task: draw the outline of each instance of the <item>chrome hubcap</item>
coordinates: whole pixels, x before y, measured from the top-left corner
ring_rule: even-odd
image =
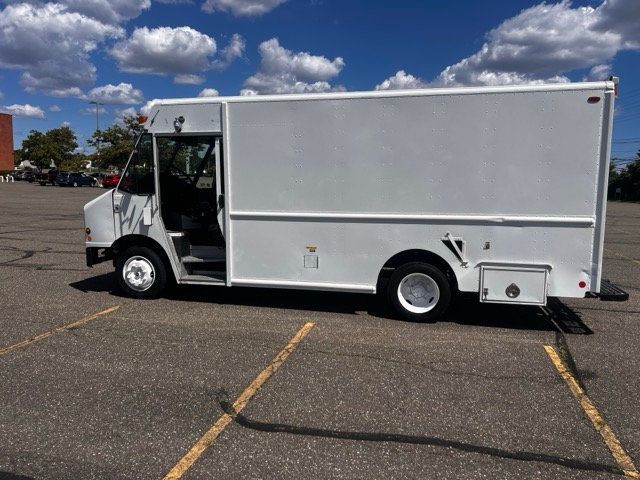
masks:
[[[420,314],[425,313],[436,307],[440,297],[440,291],[436,282],[428,275],[421,273],[411,273],[402,279],[398,287],[397,295],[402,306],[410,312]]]
[[[135,256],[128,259],[123,268],[123,277],[128,286],[134,290],[139,291],[144,291],[148,289],[153,285],[155,278],[155,271],[151,262],[146,258],[139,256]]]

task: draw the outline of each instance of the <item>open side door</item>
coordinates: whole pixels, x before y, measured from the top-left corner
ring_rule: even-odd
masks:
[[[152,135],[147,133],[141,136],[131,156],[120,181],[113,195],[113,204],[116,238],[132,234],[136,234],[148,236],[152,236],[152,229],[158,214],[158,202],[155,187],[153,147],[153,140]]]
[[[215,139],[215,154],[216,184],[217,206],[217,219],[222,235],[227,242],[226,228],[225,205],[224,178],[222,155],[221,136]]]

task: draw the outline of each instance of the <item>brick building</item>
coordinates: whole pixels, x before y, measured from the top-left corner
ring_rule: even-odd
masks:
[[[14,166],[13,149],[13,134],[12,115],[0,113],[0,172],[13,170]]]

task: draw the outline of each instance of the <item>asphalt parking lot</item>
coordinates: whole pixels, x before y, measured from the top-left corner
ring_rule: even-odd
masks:
[[[82,205],[103,191],[95,188],[60,188],[18,183],[0,186],[0,480],[161,478],[170,473],[186,479],[223,478],[518,478],[624,478],[619,456],[612,455],[610,431],[631,462],[640,462],[640,204],[609,203],[604,274],[630,293],[629,302],[617,303],[591,299],[551,302],[548,308],[481,305],[473,298],[464,298],[445,320],[430,325],[391,320],[375,298],[361,295],[236,288],[180,288],[161,300],[137,301],[117,295],[109,263],[88,270],[84,263]],[[551,346],[585,394],[578,400],[544,348]],[[599,432],[586,412],[586,397],[602,421]]]

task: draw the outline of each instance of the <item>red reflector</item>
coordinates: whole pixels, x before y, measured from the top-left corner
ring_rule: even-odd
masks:
[[[138,118],[138,122],[141,124],[143,124],[147,122],[148,118],[148,116],[144,115],[139,115]]]
[[[579,285],[580,288],[585,288],[587,284],[586,283],[585,281],[580,281],[578,285]]]
[[[593,96],[588,98],[588,103],[593,104],[598,103],[600,101],[600,97],[596,96]]]

